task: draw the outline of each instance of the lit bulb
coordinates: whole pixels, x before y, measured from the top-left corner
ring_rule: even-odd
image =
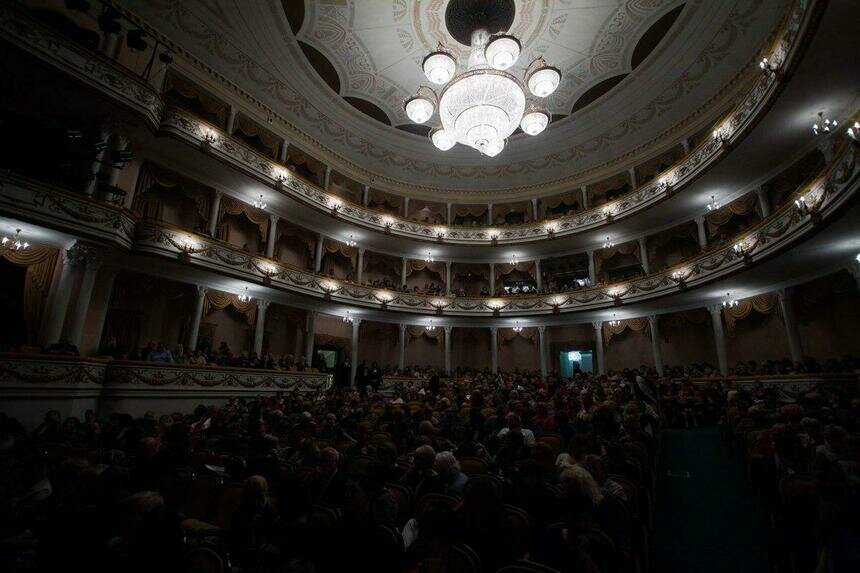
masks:
[[[416,96],[409,99],[404,106],[406,113],[410,120],[418,124],[422,124],[432,117],[434,109],[434,105],[429,100],[419,96]]]
[[[532,136],[540,134],[547,126],[549,122],[549,117],[545,112],[535,111],[525,114],[521,122],[521,127],[524,132]]]
[[[533,95],[543,98],[549,96],[556,90],[560,82],[561,76],[560,71],[554,67],[544,66],[533,72],[528,78],[528,86]]]

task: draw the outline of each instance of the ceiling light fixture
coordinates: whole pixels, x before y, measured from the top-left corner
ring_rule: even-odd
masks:
[[[254,204],[254,207],[261,210],[265,210],[267,208],[267,204],[264,200],[264,198],[262,194],[260,194],[258,199],[254,201],[253,206]]]
[[[429,251],[428,249],[427,254],[424,258],[424,261],[428,263],[430,263],[434,262],[434,259],[430,250]]]
[[[860,122],[855,121],[854,124],[846,129],[846,133],[851,139],[856,141],[860,140]]]
[[[717,200],[716,201],[715,195],[711,195],[711,200],[708,204],[707,202],[707,207],[708,211],[715,211],[719,209],[720,205]]]
[[[514,327],[512,327],[512,331],[516,333],[518,333],[522,332],[523,328],[524,327],[520,326],[519,321],[516,321],[516,323]]]
[[[2,247],[7,250],[12,251],[22,251],[29,248],[29,243],[21,240],[21,230],[20,228],[16,230],[15,235],[11,238],[4,236],[2,238]]]
[[[351,315],[350,311],[347,310],[345,315],[343,316],[342,321],[342,322],[351,324],[354,323],[354,319]]]
[[[620,326],[621,322],[616,318],[616,314],[613,313],[613,317],[612,319],[608,321],[609,326],[614,328]]]
[[[603,249],[608,249],[614,247],[614,244],[609,236],[607,236],[606,240],[603,244]]]
[[[356,246],[358,244],[357,243],[354,239],[352,234],[350,234],[347,239],[347,240],[344,241],[344,244],[348,247],[352,248]]]
[[[516,255],[517,254],[513,254],[510,260],[510,265],[516,267],[518,263],[518,259]]]
[[[433,321],[433,319],[429,319],[428,325],[425,327],[427,331],[431,331],[430,332],[434,331],[436,327]]]
[[[471,34],[471,51],[465,71],[457,75],[457,62],[454,56],[440,45],[436,50],[425,57],[422,67],[428,80],[442,88],[439,94],[427,86],[420,86],[414,95],[404,102],[404,110],[411,121],[420,124],[427,122],[438,109],[441,125],[430,132],[429,137],[436,148],[443,151],[449,150],[457,143],[472,147],[485,156],[494,157],[502,151],[509,136],[519,127],[527,134],[536,135],[544,131],[551,119],[550,114],[533,106],[526,107],[526,85],[533,96],[540,98],[548,97],[556,90],[561,80],[560,70],[547,64],[543,58],[538,58],[527,66],[522,80],[507,71],[518,61],[522,46],[517,38],[504,34],[490,35],[486,29],[480,27]]]
[[[737,300],[731,298],[731,295],[728,291],[726,294],[726,300],[722,302],[722,306],[725,308],[730,308],[735,307],[739,304]]]
[[[248,287],[246,286],[241,294],[240,293],[237,297],[239,301],[244,303],[249,302],[251,298],[248,292]]]

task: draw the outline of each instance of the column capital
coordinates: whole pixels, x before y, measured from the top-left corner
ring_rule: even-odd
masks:
[[[265,311],[268,307],[270,303],[270,301],[265,299],[257,298],[256,301],[257,306],[259,310]]]
[[[638,242],[640,246],[645,246],[647,243],[647,236],[642,236],[638,238]]]
[[[448,325],[443,327],[446,335],[446,337],[451,335],[452,329],[453,331],[453,326]]]
[[[654,314],[646,316],[648,317],[649,323],[653,324],[657,322],[659,315]]]
[[[490,326],[489,329],[492,335],[496,336],[498,332],[498,327],[496,326]]]
[[[602,334],[602,331],[603,321],[594,321],[593,320],[592,325],[594,329]]]
[[[352,328],[353,332],[358,332],[358,330],[363,319],[359,318],[353,318],[352,324]]]
[[[276,225],[280,218],[279,215],[275,214],[276,213],[271,213],[269,216],[270,222],[272,226]]]
[[[698,225],[703,225],[705,221],[705,216],[704,214],[700,214],[694,217],[694,222]]]
[[[196,285],[196,289],[197,295],[201,297],[205,296],[208,292],[209,288],[201,285]]]
[[[706,307],[712,316],[718,316],[722,313],[723,307],[721,303],[717,303],[719,304],[713,304]]]
[[[406,323],[399,323],[398,326],[399,326],[399,330],[401,334],[404,334],[408,326]]]
[[[540,335],[542,336],[545,334],[547,327],[546,325],[539,325],[536,327]]]
[[[97,270],[103,262],[103,258],[105,250],[90,244],[77,241],[72,246],[63,253],[63,263],[67,265],[84,267],[93,270]]]

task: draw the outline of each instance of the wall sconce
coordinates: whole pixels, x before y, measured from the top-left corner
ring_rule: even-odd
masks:
[[[778,65],[765,57],[759,62],[759,66],[762,71],[764,75],[769,77],[777,75],[778,69]]]
[[[720,147],[724,146],[726,144],[728,137],[725,128],[722,126],[714,130],[712,134],[714,142]]]
[[[185,236],[175,245],[180,249],[179,260],[183,263],[188,265],[191,261],[191,254],[193,254],[197,248],[196,242],[194,240],[191,236]]]
[[[276,181],[278,187],[280,188],[285,186],[289,178],[288,172],[284,169],[279,167],[275,167],[273,171],[273,176]]]
[[[340,288],[338,284],[331,281],[323,281],[319,283],[320,288],[324,291],[324,299],[328,301],[331,300],[331,295],[335,292]]]
[[[687,287],[686,280],[691,274],[690,270],[685,268],[673,271],[670,276],[673,281],[675,281],[681,291],[685,291]]]
[[[605,218],[607,222],[611,222],[613,219],[613,215],[612,208],[610,207],[604,207],[602,211],[602,214],[604,218]]]
[[[446,234],[446,229],[443,227],[436,227],[434,230],[437,240],[440,244],[443,240]]]
[[[383,310],[387,309],[388,303],[394,299],[394,295],[388,291],[377,291],[375,294],[376,299],[380,302]]]
[[[442,315],[444,308],[448,307],[448,302],[442,299],[434,299],[429,303],[435,310],[437,315]]]
[[[550,239],[555,238],[555,234],[557,229],[556,225],[552,223],[550,223],[545,226],[545,230],[547,234]]]
[[[333,216],[337,216],[338,212],[342,206],[342,201],[338,198],[334,197],[330,197],[328,200],[331,209],[331,213]]]
[[[391,230],[394,223],[394,222],[393,218],[389,217],[385,217],[381,220],[385,228],[385,234],[391,234]]]
[[[751,253],[755,246],[755,239],[750,240],[749,238],[747,239],[742,239],[733,245],[733,250],[738,257],[743,259],[743,264],[747,265],[751,263]]]
[[[492,246],[496,246],[498,241],[499,233],[497,230],[491,229],[492,230],[488,230],[489,238],[490,236],[491,244]]]
[[[201,126],[202,138],[201,147],[204,151],[208,151],[215,144],[218,139],[218,135],[213,129],[206,126]]]
[[[278,273],[278,269],[274,265],[270,264],[265,264],[258,268],[263,275],[263,285],[271,285],[272,277]]]

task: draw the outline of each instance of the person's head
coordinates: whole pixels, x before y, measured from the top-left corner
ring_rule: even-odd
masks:
[[[458,461],[451,451],[444,451],[437,454],[435,458],[435,468],[438,473],[446,479],[451,479],[460,473],[460,466]]]
[[[584,468],[578,465],[566,467],[560,474],[559,482],[564,498],[568,505],[568,510],[575,514],[584,514],[593,512],[602,501],[603,497],[596,482],[590,473]]]
[[[510,430],[521,429],[521,421],[519,415],[513,413],[509,413],[506,417],[507,426]]]
[[[603,461],[598,455],[590,454],[584,457],[581,463],[584,468],[590,473],[598,485],[602,485],[606,478],[606,473]]]
[[[422,473],[432,472],[433,471],[436,459],[436,452],[431,446],[427,445],[419,446],[415,451],[413,461],[413,465],[416,470]]]
[[[339,452],[334,447],[325,447],[320,453],[320,466],[323,471],[328,474],[332,474],[337,470],[340,456]]]
[[[259,507],[265,505],[266,501],[266,496],[268,492],[268,484],[266,479],[260,475],[254,475],[247,478],[244,483],[242,495],[243,499],[243,503]]]

